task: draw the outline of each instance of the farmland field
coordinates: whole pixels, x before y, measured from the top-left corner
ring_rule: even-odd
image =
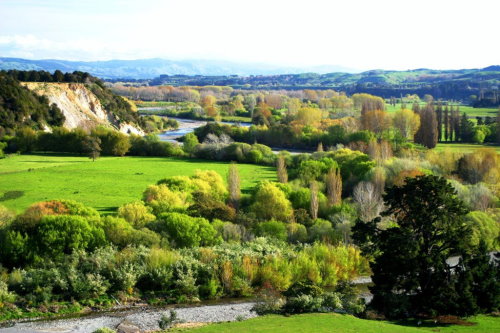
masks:
[[[287,317],[275,315],[260,317],[240,322],[214,324],[191,330],[182,330],[182,332],[203,333],[220,333],[231,332],[250,333],[257,332],[261,333],[272,332],[303,333],[301,332],[330,333],[419,333],[432,332],[453,333],[498,332],[500,329],[500,318],[487,316],[479,316],[470,320],[472,324],[468,326],[451,325],[451,326],[436,325],[432,323],[423,323],[421,327],[417,327],[415,322],[400,325],[386,321],[363,320],[349,315],[331,314],[304,314]],[[180,330],[172,330],[176,333]]]
[[[56,199],[69,199],[78,201],[95,208],[102,212],[111,212],[124,203],[140,199],[143,192],[148,185],[156,183],[159,179],[176,175],[193,175],[196,169],[205,170],[215,170],[225,178],[228,168],[228,163],[189,159],[150,157],[103,157],[93,162],[85,156],[47,155],[16,155],[0,160],[0,203],[10,209],[20,212],[34,202]],[[275,180],[275,170],[271,167],[243,164],[238,165],[242,184],[242,190],[248,189],[261,180]]]
[[[460,114],[466,113],[468,117],[474,117],[478,116],[482,117],[486,117],[488,116],[494,118],[498,115],[498,108],[474,108],[469,106],[459,105]],[[386,112],[393,113],[401,109],[401,104],[397,103],[395,107],[386,103]],[[413,104],[407,104],[407,108],[411,109]],[[422,107],[426,104],[421,104]]]
[[[435,150],[440,151],[447,150],[455,152],[464,153],[469,153],[474,151],[475,150],[483,148],[488,148],[495,149],[496,153],[500,153],[500,146],[496,145],[477,144],[459,143],[438,143],[435,149]]]

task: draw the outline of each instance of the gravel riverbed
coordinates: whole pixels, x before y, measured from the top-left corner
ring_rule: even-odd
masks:
[[[77,318],[17,323],[14,326],[0,329],[0,333],[38,333],[43,332],[72,333],[90,333],[99,328],[107,327],[121,331],[127,333],[150,331],[159,330],[158,321],[162,315],[168,314],[170,309],[174,309],[177,313],[179,319],[184,322],[190,322],[194,323],[235,321],[242,318],[246,319],[258,316],[251,310],[255,303],[251,302],[240,303],[219,305],[207,305],[188,307],[157,309],[132,310],[128,311],[108,313]]]

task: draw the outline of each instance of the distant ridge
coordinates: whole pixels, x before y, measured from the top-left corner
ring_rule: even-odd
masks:
[[[256,75],[296,74],[310,72],[318,73],[341,72],[356,72],[351,69],[338,66],[322,66],[300,67],[275,66],[266,64],[250,63],[239,63],[226,61],[208,60],[169,60],[156,58],[150,59],[126,60],[91,61],[73,61],[49,59],[37,60],[14,58],[0,57],[0,70],[14,69],[21,70],[43,70],[51,72],[58,70],[65,72],[82,71],[104,79],[116,79],[120,78],[131,79],[151,79],[160,75],[239,75],[243,76]]]

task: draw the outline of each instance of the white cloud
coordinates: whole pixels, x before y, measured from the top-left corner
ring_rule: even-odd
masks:
[[[143,0],[139,1],[121,0],[100,1],[94,0],[81,1],[63,0],[20,1],[2,0],[0,4],[0,56],[27,54],[32,58],[51,58],[80,60],[133,59],[149,57],[221,59],[225,60],[263,62],[286,65],[312,65],[333,64],[362,69],[376,68],[401,69],[424,67],[447,68],[482,67],[499,63],[500,45],[496,43],[497,19],[500,8],[499,0],[475,0],[474,4],[456,0],[422,0],[418,1],[398,0],[352,0],[348,1],[320,0],[299,1],[271,0],[238,1],[230,0]]]

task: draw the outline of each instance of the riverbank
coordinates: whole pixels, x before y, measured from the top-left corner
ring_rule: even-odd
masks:
[[[178,305],[159,308],[155,308],[145,307],[137,309],[130,309],[93,314],[87,316],[52,320],[30,321],[19,321],[14,323],[9,327],[0,328],[0,333],[36,333],[47,332],[70,333],[90,333],[102,327],[106,327],[120,331],[129,333],[141,331],[152,331],[160,329],[158,322],[163,315],[168,314],[170,310],[175,310],[180,321],[192,323],[209,323],[233,321],[252,318],[258,316],[251,310],[255,303],[253,302],[231,302],[226,304],[183,306]]]

